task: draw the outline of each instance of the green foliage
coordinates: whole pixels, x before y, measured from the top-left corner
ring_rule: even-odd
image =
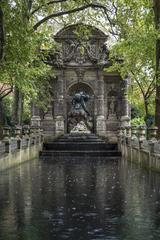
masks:
[[[4,14],[5,42],[5,57],[0,63],[0,83],[6,83],[12,86],[17,86],[24,95],[27,101],[33,100],[37,101],[40,106],[45,108],[50,98],[50,86],[49,81],[51,68],[44,63],[44,51],[39,51],[43,49],[47,50],[56,48],[54,41],[52,39],[52,33],[56,28],[65,26],[72,23],[85,23],[99,27],[103,30],[112,35],[110,46],[112,46],[110,55],[113,65],[108,71],[119,71],[123,78],[130,74],[132,84],[131,85],[129,98],[131,103],[140,109],[142,116],[147,115],[147,111],[153,115],[154,108],[156,69],[156,41],[159,36],[159,32],[155,29],[154,22],[153,3],[149,0],[117,0],[113,1],[105,0],[98,1],[88,0],[69,0],[60,2],[44,0],[1,0],[0,6],[3,10]],[[82,25],[76,32],[77,36],[83,41],[90,35],[90,30]],[[94,6],[75,12],[71,11],[82,6],[92,5]],[[34,32],[34,26],[45,17],[49,18],[37,27]],[[55,14],[67,11],[70,13],[56,17]],[[99,5],[101,8],[95,7],[95,4]],[[112,41],[114,36],[116,40]],[[43,105],[44,99],[46,100]],[[49,17],[53,14],[53,17]]]
[[[137,118],[143,117],[142,116],[142,114],[140,110],[137,106],[131,106],[131,117],[132,119]]]
[[[22,93],[26,96],[36,98],[41,85],[45,84],[46,77],[45,77],[43,82],[41,77],[49,75],[50,69],[43,61],[44,56],[40,53],[40,49],[45,47],[48,43],[46,36],[46,32],[33,32],[32,23],[28,18],[27,9],[23,1],[17,0],[13,1],[7,1],[2,4],[4,15],[5,16],[4,21],[6,35],[5,38],[5,56],[4,60],[0,64],[0,83],[6,83],[12,86],[14,85],[19,88]]]
[[[10,125],[11,123],[11,116],[12,102],[12,97],[10,96],[6,96],[8,97],[4,98],[3,103],[3,107],[4,113],[3,111],[5,122],[5,123]]]
[[[29,100],[28,99],[24,99],[23,111],[22,118],[22,123],[28,125],[30,124],[31,112],[31,105]]]
[[[131,120],[131,124],[137,126],[141,125],[145,125],[145,122],[143,117],[140,118],[140,117],[136,118],[135,118]]]
[[[156,65],[156,42],[158,35],[158,33],[154,25],[154,16],[152,6],[152,2],[144,0],[132,1],[122,0],[118,2],[117,14],[115,17],[116,29],[119,34],[119,39],[113,46],[111,50],[110,57],[114,65],[108,71],[119,71],[124,79],[128,74],[131,78],[131,82],[130,101],[137,105],[143,105],[142,110],[143,115],[147,115],[149,110],[153,109],[154,105],[152,105],[155,95]],[[149,108],[151,104],[153,108]]]

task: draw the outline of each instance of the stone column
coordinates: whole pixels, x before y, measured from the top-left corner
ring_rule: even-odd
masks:
[[[57,88],[57,95],[55,110],[55,131],[56,135],[60,135],[64,134],[65,129],[64,128],[64,76],[65,78],[64,74],[64,70],[62,69],[60,69],[60,74],[58,75]]]
[[[96,127],[96,131],[98,135],[103,136],[106,134],[106,121],[104,111],[104,85],[103,72],[102,70],[98,70],[98,72],[97,77],[98,75],[97,84],[97,112]]]
[[[41,125],[40,111],[38,107],[37,107],[35,103],[32,103],[31,106],[31,116],[32,114],[31,119],[31,126],[34,127],[40,127]]]
[[[129,83],[129,79],[128,77],[126,78],[123,80],[122,79],[121,86],[121,92],[122,96],[121,105],[121,126],[123,127],[130,126],[130,112],[128,98],[128,89]]]

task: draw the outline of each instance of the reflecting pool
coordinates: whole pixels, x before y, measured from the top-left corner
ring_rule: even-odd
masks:
[[[145,171],[125,161],[90,161],[86,160],[49,163],[35,160],[1,173],[0,178],[0,240],[66,240],[64,239],[74,240],[152,240],[160,240],[160,174]]]

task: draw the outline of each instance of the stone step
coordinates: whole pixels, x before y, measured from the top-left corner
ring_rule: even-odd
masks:
[[[76,158],[77,159],[82,158],[82,160],[85,158],[97,159],[102,158],[108,159],[120,157],[122,155],[121,154],[118,150],[117,144],[108,144],[103,140],[94,134],[65,134],[65,135],[58,138],[53,141],[47,142],[43,144],[43,149],[40,153],[40,159],[47,160],[67,159],[67,160]]]
[[[49,158],[53,159],[57,157],[65,157],[69,158],[71,155],[71,157],[76,156],[76,157],[85,156],[83,157],[88,156],[92,158],[93,157],[120,157],[121,155],[121,153],[117,151],[44,151],[44,150],[40,152],[40,159],[46,160],[44,159]]]
[[[85,143],[89,142],[93,142],[98,143],[96,142],[105,143],[105,141],[98,139],[94,139],[90,140],[86,139],[63,139],[55,141],[58,142],[87,142]]]
[[[100,138],[94,134],[89,134],[85,135],[81,134],[72,134],[70,135],[69,133],[68,135],[64,135],[64,136],[58,138],[57,141],[59,140],[66,139],[64,140],[75,139],[86,139],[87,140],[96,139],[100,140]]]
[[[61,151],[65,150],[69,151],[70,150],[82,150],[80,151],[86,150],[90,151],[110,150],[118,150],[116,144],[109,144],[98,142],[99,143],[87,142],[64,142],[66,143],[58,142],[54,142],[52,143],[44,143],[43,148],[45,150],[57,150]]]

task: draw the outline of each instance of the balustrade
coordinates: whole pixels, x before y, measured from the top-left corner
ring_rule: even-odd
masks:
[[[160,170],[160,141],[158,141],[157,136],[157,127],[153,126],[147,129],[146,126],[125,126],[127,127],[122,127],[119,129],[118,136],[118,140],[119,148],[122,152],[122,156],[127,158],[128,160],[128,155],[130,160],[140,163],[145,166],[149,168],[153,168],[157,170]]]
[[[0,156],[2,156],[7,153],[12,153],[18,150],[20,150],[31,146],[32,145],[38,144],[42,143],[43,139],[43,130],[39,127],[31,127],[27,125],[22,126],[17,126],[12,129],[8,126],[5,126],[3,129],[3,138],[0,142]]]

